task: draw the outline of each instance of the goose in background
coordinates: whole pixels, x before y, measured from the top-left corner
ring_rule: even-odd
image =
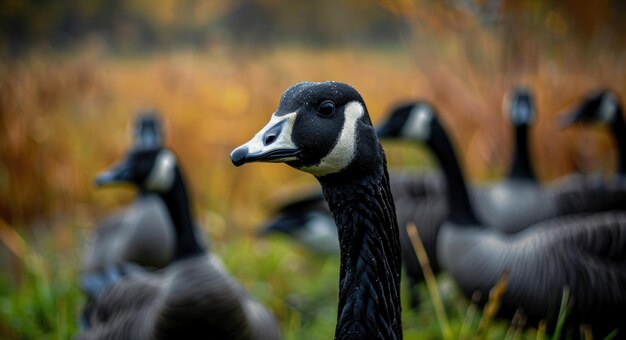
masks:
[[[512,157],[507,176],[494,184],[483,187],[476,187],[471,190],[473,200],[477,202],[476,207],[479,215],[487,225],[496,226],[505,232],[516,232],[523,229],[529,225],[542,220],[550,216],[550,211],[557,209],[552,206],[545,207],[554,203],[544,197],[545,193],[537,178],[532,164],[529,146],[529,133],[530,127],[535,118],[535,108],[533,96],[528,88],[522,87],[516,87],[505,102],[505,107],[508,107],[508,118],[513,128],[514,140],[513,144]]]
[[[171,260],[174,244],[174,235],[171,225],[171,220],[167,213],[166,207],[158,196],[139,186],[139,194],[130,205],[105,219],[97,224],[94,234],[85,247],[80,280],[82,288],[90,300],[98,295],[105,286],[123,276],[125,271],[139,270],[140,266],[146,269],[157,269],[166,266]],[[135,147],[148,148],[160,147],[163,142],[163,136],[161,124],[157,112],[153,110],[143,110],[138,113],[132,129]],[[108,273],[108,277],[102,275],[103,271]]]
[[[283,204],[278,206],[272,214],[272,218],[257,229],[257,235],[262,236],[266,236],[274,234],[280,234],[285,235],[295,240],[316,255],[327,256],[339,254],[340,250],[337,235],[337,228],[327,205],[321,192],[316,192],[297,199],[293,199]]]
[[[606,211],[626,208],[626,190],[592,187],[584,181],[557,181],[557,185],[541,186],[534,180],[527,178],[523,180],[515,174],[517,170],[512,169],[503,183],[488,188],[472,187],[470,196],[478,215],[486,225],[507,233],[515,233],[533,224],[551,218],[570,214]],[[461,177],[462,172],[448,171],[442,167],[458,164],[455,153],[449,153],[450,140],[444,127],[440,124],[436,124],[437,128],[432,130],[431,121],[438,121],[434,107],[422,100],[395,108],[380,125],[378,130],[380,138],[395,139],[403,139],[425,143],[439,161],[445,176],[446,183],[457,182],[461,179],[450,176]],[[516,152],[527,155],[528,151],[520,151],[527,147],[527,143],[516,143]],[[524,159],[530,170],[530,157],[516,155],[513,162],[514,166],[517,159]],[[524,125],[517,124],[516,130],[521,135],[525,134]],[[519,141],[525,141],[527,137],[515,137]]]
[[[607,90],[599,90],[590,93],[575,107],[567,114],[561,117],[561,126],[566,127],[575,124],[585,124],[598,123],[603,124],[609,128],[616,144],[617,154],[617,167],[613,185],[626,187],[626,124],[623,109],[616,94]]]
[[[90,327],[79,335],[78,339],[174,339],[185,338],[252,339],[281,339],[279,328],[273,315],[264,307],[252,298],[234,278],[230,276],[217,257],[198,239],[190,201],[181,169],[174,154],[164,147],[146,147],[142,145],[131,150],[119,165],[99,176],[96,181],[99,186],[120,183],[128,183],[142,188],[158,196],[166,206],[166,210],[172,221],[171,226],[175,235],[172,260],[164,269],[153,272],[133,272],[109,285],[95,299],[90,310],[89,321]]]
[[[567,325],[573,330],[580,324],[591,325],[595,337],[606,336],[616,328],[623,327],[626,319],[626,292],[623,288],[626,284],[626,211],[607,212],[588,215],[573,215],[540,222],[514,234],[507,234],[485,226],[473,209],[468,192],[452,143],[443,132],[444,128],[437,118],[434,109],[420,109],[416,118],[420,123],[423,139],[433,150],[445,174],[447,183],[446,192],[450,208],[448,220],[441,226],[437,241],[437,252],[441,267],[449,273],[466,295],[470,296],[476,291],[481,292],[481,303],[485,303],[490,290],[506,272],[509,276],[504,294],[500,301],[501,316],[511,317],[517,309],[526,314],[531,325],[545,318],[549,330],[553,330],[556,324],[563,291],[567,286],[572,303]]]
[[[299,170],[312,174],[317,179],[337,225],[341,252],[338,318],[334,339],[402,339],[400,295],[401,250],[393,198],[390,191],[384,152],[378,140],[361,95],[349,85],[336,82],[304,82],[292,86],[283,94],[278,107],[267,124],[250,141],[235,149],[230,155],[233,164],[237,166],[252,162],[276,162],[285,163]]]

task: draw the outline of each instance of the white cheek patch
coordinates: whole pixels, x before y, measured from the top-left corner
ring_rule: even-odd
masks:
[[[280,116],[278,116],[274,113],[269,121],[250,141],[243,145],[247,147],[250,155],[265,153],[272,150],[283,149],[297,149],[297,148],[291,139],[292,132],[297,112],[297,111]],[[263,138],[268,130],[278,125],[279,124],[284,124],[280,132],[274,141],[268,145],[265,145]],[[283,158],[270,160],[270,162],[283,162],[296,160],[296,157],[287,157]]]
[[[408,119],[401,131],[401,135],[406,138],[423,142],[427,140],[430,136],[430,128],[433,115],[432,109],[426,105],[415,105],[410,112]]]
[[[164,192],[170,190],[175,177],[175,169],[176,159],[173,153],[168,150],[162,150],[157,156],[155,163],[146,180],[144,186],[149,190],[159,192]]]
[[[340,135],[336,144],[333,148],[317,165],[305,167],[301,167],[300,170],[307,172],[315,176],[322,176],[338,172],[348,166],[354,158],[356,153],[357,127],[358,120],[363,116],[364,112],[363,106],[358,101],[354,101],[347,104],[344,111],[344,123]]]
[[[617,100],[612,93],[608,93],[603,96],[601,105],[599,109],[599,116],[602,121],[606,123],[611,123],[614,121],[617,111]]]

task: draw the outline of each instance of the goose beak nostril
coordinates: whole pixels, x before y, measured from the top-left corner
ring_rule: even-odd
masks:
[[[265,137],[264,141],[264,145],[266,146],[272,143],[276,140],[276,135],[273,135],[273,134]]]
[[[263,142],[264,146],[267,146],[273,143],[277,140],[283,129],[284,125],[284,121],[282,122],[277,124],[266,131],[263,137]]]

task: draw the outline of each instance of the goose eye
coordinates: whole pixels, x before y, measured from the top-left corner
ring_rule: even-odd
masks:
[[[334,102],[330,100],[326,100],[320,104],[317,110],[318,114],[322,116],[327,117],[331,116],[335,111],[335,104]]]

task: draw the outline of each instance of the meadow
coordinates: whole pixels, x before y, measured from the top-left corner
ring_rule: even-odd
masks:
[[[509,159],[510,132],[502,110],[503,97],[516,84],[527,84],[536,94],[538,114],[531,145],[540,178],[548,181],[573,170],[607,173],[614,164],[611,141],[601,129],[560,131],[556,117],[589,89],[604,86],[626,94],[624,67],[589,67],[582,59],[558,63],[550,58],[539,58],[533,69],[522,73],[477,67],[460,54],[450,53],[443,59],[421,57],[402,48],[317,49],[295,45],[254,52],[220,45],[204,51],[118,56],[93,46],[70,53],[35,53],[21,60],[0,62],[0,240],[4,246],[0,251],[0,338],[14,339],[67,339],[77,332],[77,314],[83,300],[77,284],[82,252],[98,220],[134,197],[130,188],[96,189],[92,184],[95,175],[119,159],[130,144],[130,124],[136,110],[150,106],[159,110],[166,124],[166,143],[177,155],[186,173],[198,219],[210,239],[212,250],[221,256],[231,272],[278,316],[287,339],[331,339],[336,318],[338,258],[317,258],[282,238],[260,239],[253,232],[276,204],[301,191],[317,185],[311,177],[283,166],[255,164],[235,169],[227,155],[266,122],[286,87],[301,81],[339,80],[354,85],[362,94],[375,124],[397,102],[420,98],[434,102],[455,139],[470,179],[484,181],[501,177]],[[440,338],[447,333],[455,338],[532,339],[545,337],[541,330],[520,330],[518,322],[493,321],[460,295],[446,276],[438,277],[449,328],[437,317],[426,286],[422,287],[424,302],[416,313],[404,307],[403,321],[406,339]],[[417,145],[384,144],[390,166],[420,170],[433,166],[432,158]]]

